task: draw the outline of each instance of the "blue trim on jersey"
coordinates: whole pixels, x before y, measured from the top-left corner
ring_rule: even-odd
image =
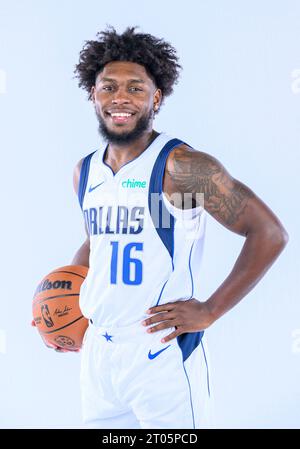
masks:
[[[150,179],[149,188],[148,202],[150,214],[153,222],[158,220],[158,223],[153,223],[158,234],[170,255],[172,262],[172,268],[174,269],[173,261],[174,249],[174,224],[175,220],[166,207],[162,199],[163,179],[166,161],[170,152],[177,146],[185,142],[175,138],[166,143],[160,152],[154,164]],[[159,209],[154,211],[152,207],[153,205],[151,199],[155,198],[160,201],[154,203]],[[168,225],[167,227],[163,227],[166,218]],[[157,216],[157,211],[159,215]]]
[[[209,372],[208,366],[205,350],[203,344],[203,343],[201,340],[201,344],[204,356],[206,366],[207,370],[207,379],[208,393],[210,397],[210,389]]]
[[[110,165],[107,164],[104,160],[105,155],[107,148],[108,150],[108,145],[107,145],[104,151],[102,156],[102,160],[103,164],[109,168],[113,175],[114,177],[116,174],[112,169]]]
[[[194,284],[192,271],[191,266],[191,259],[192,251],[194,246],[195,240],[194,240],[192,245],[191,248],[189,258],[189,270],[191,278],[191,282],[192,290],[191,294],[190,299],[192,299],[194,294]]]
[[[167,280],[164,284],[162,288],[157,302],[155,306],[159,305],[159,302],[161,297],[166,284],[167,284],[167,283],[169,279],[167,279]]]
[[[181,335],[177,337],[177,341],[180,348],[182,352],[183,357],[183,361],[185,361],[191,354],[194,350],[200,343],[204,334],[204,330],[200,332],[190,333],[186,333]],[[193,248],[195,241],[194,241],[191,247],[189,258],[189,269],[191,277],[192,291],[191,295],[189,299],[193,299],[194,289],[194,284],[191,266],[191,257]]]
[[[184,363],[183,364],[184,371],[188,382],[189,389],[190,401],[192,413],[193,425],[194,430],[195,428],[195,424],[194,413],[192,399],[191,388],[190,383],[186,370]]]
[[[90,166],[91,159],[93,155],[96,151],[92,152],[94,153],[91,153],[84,158],[82,164],[80,172],[79,184],[78,191],[78,197],[81,209],[83,208],[83,202],[87,184]]]
[[[155,193],[160,195],[159,208],[159,219],[158,226],[155,226],[157,232],[162,241],[169,253],[172,261],[172,267],[174,271],[173,259],[174,253],[174,218],[167,209],[163,201],[161,196],[163,189],[163,179],[166,162],[170,152],[177,146],[181,144],[189,145],[180,140],[175,138],[166,143],[159,154],[155,162],[150,179],[149,188],[148,204],[151,217],[154,222],[153,213],[151,202],[151,194]],[[182,352],[183,360],[184,361],[189,357],[196,347],[200,344],[204,331],[199,332],[183,334],[177,337],[178,344]],[[170,227],[162,227],[162,215],[170,219]],[[194,286],[190,262],[193,245],[192,246],[189,259],[189,265],[192,282],[192,296],[194,291]],[[159,301],[166,283],[165,283],[160,294],[157,305]]]
[[[195,349],[200,343],[204,334],[204,331],[199,331],[201,332],[185,333],[180,335],[176,337],[177,339],[178,344],[182,352],[183,360],[184,362],[190,356]]]
[[[161,134],[160,132],[155,138],[156,139],[152,140],[144,150],[144,151],[134,158],[130,160],[121,166],[119,170],[115,173],[114,172],[110,165],[107,164],[104,160],[106,151],[107,151],[109,145],[107,145],[103,154],[102,159],[103,164],[107,166],[111,171],[114,177],[127,165],[130,164],[140,158],[147,149],[158,139]]]

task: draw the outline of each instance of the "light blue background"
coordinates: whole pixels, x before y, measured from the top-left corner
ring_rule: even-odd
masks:
[[[240,304],[207,330],[213,369],[216,404],[216,425],[223,428],[256,427],[299,427],[300,372],[299,241],[299,156],[300,88],[299,31],[300,5],[297,0],[278,1],[196,0],[187,2],[164,0],[115,2],[60,0],[0,0],[0,64],[2,84],[0,99],[1,190],[2,194],[1,244],[2,284],[0,323],[0,427],[80,427],[79,354],[58,354],[44,347],[36,331],[30,327],[32,295],[40,279],[54,268],[69,264],[85,236],[82,216],[72,186],[73,168],[78,160],[101,144],[93,108],[73,78],[73,69],[85,40],[92,39],[110,23],[121,33],[128,25],[139,25],[142,31],[164,38],[177,48],[184,70],[174,93],[166,102],[155,122],[155,129],[169,133],[217,157],[233,176],[250,186],[277,214],[290,234],[290,242],[282,255],[260,283]],[[243,238],[228,231],[211,218],[208,222],[206,246],[202,269],[202,300],[208,298],[229,273],[244,242]]]

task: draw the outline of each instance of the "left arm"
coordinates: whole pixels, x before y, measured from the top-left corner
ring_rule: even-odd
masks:
[[[229,275],[211,296],[203,303],[195,299],[174,302],[151,308],[149,313],[160,313],[146,320],[146,325],[160,322],[152,331],[175,326],[177,330],[164,339],[168,341],[185,332],[193,332],[205,329],[234,306],[246,295],[252,290],[275,261],[285,246],[288,240],[288,235],[279,220],[263,201],[256,196],[247,186],[232,177],[218,160],[209,154],[195,150],[183,145],[172,151],[167,162],[164,180],[164,192],[170,198],[174,193],[179,194],[190,193],[193,197],[195,206],[197,202],[197,193],[204,193],[204,207],[210,215],[229,230],[246,237],[243,247]]]

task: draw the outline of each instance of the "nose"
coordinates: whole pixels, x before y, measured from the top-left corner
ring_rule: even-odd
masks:
[[[120,89],[120,88],[115,91],[115,92],[112,99],[112,104],[128,104],[130,101],[128,97],[128,91],[127,93],[125,89]]]

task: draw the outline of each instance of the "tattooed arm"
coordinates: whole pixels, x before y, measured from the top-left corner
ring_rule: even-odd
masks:
[[[231,176],[218,160],[208,154],[194,150],[183,144],[171,152],[167,161],[164,179],[163,191],[168,198],[175,193],[188,193],[193,195],[194,205],[197,201],[196,193],[204,193],[204,207],[210,215],[229,230],[246,237],[243,247],[230,274],[205,303],[206,319],[203,317],[201,328],[205,328],[239,302],[259,281],[264,275],[284,248],[288,240],[288,235],[279,220],[263,201],[256,196],[249,188]],[[185,207],[184,203],[181,207]]]

